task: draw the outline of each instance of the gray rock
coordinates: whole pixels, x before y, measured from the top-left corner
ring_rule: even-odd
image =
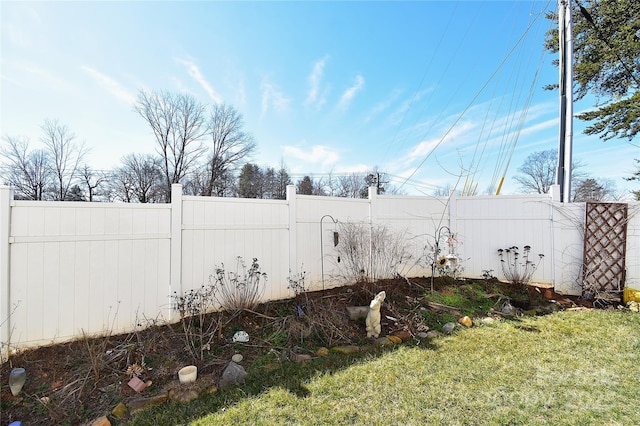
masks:
[[[452,322],[447,322],[449,323],[444,324],[442,328],[442,331],[447,334],[452,334],[456,327],[456,324]]]
[[[219,384],[220,389],[243,382],[246,378],[247,374],[244,368],[231,360],[223,372]]]
[[[346,309],[348,313],[351,320],[355,320],[364,319],[366,318],[369,311],[369,306],[348,306],[350,307],[346,307]]]
[[[479,322],[482,325],[490,325],[494,323],[495,323],[496,320],[494,318],[490,317],[484,317],[480,319]]]
[[[508,303],[505,303],[501,310],[502,313],[506,315],[510,315],[514,314],[514,309],[511,304],[507,302]]]
[[[426,332],[420,332],[416,334],[418,335],[417,336],[422,339],[428,338],[428,333]]]
[[[436,338],[442,335],[441,333],[435,330],[431,330],[426,333],[426,337],[431,339]]]
[[[390,346],[394,345],[394,343],[386,337],[378,337],[374,342],[376,345],[381,346]]]

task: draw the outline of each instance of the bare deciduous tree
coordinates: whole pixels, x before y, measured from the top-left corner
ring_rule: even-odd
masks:
[[[170,202],[171,184],[179,183],[194,166],[199,156],[204,151],[201,142],[208,129],[206,125],[205,106],[188,94],[174,94],[167,92],[150,92],[140,91],[135,106],[136,112],[148,123],[151,128],[157,143],[157,151],[162,161],[161,166],[165,183],[165,198]]]
[[[33,200],[42,200],[46,199],[46,192],[52,183],[52,178],[48,155],[46,151],[42,150],[29,151],[29,140],[25,138],[7,136],[2,139],[6,142],[0,150],[4,160],[1,166],[2,178],[5,183],[14,187],[18,197]]]
[[[62,124],[57,120],[49,120],[47,119],[41,127],[43,134],[42,141],[47,148],[49,162],[54,178],[54,188],[52,192],[54,200],[65,200],[69,190],[74,183],[79,166],[88,152],[83,143],[75,143],[76,136],[67,126]]]
[[[160,202],[164,201],[165,191],[162,190],[163,184],[162,185],[163,178],[160,166],[160,160],[150,155],[136,154],[128,154],[122,160],[123,166],[117,170],[117,180],[120,184],[119,187],[122,191],[123,201],[131,202],[136,201],[142,203]]]
[[[531,193],[546,194],[555,181],[555,174],[557,163],[557,152],[553,150],[546,150],[532,153],[525,160],[522,166],[517,170],[523,175],[514,176],[514,179],[519,183],[524,192]]]
[[[611,201],[616,198],[615,191],[615,183],[610,179],[603,179],[597,180],[593,178],[587,178],[579,181],[575,186],[572,192],[574,202],[596,202]]]
[[[85,164],[80,170],[79,174],[82,181],[87,191],[87,201],[91,202],[95,201],[96,196],[100,195],[99,188],[107,182],[107,176],[103,173],[99,172],[95,172],[91,167]]]
[[[255,149],[255,142],[252,135],[243,130],[243,118],[234,107],[222,104],[215,104],[212,108],[209,125],[210,143],[211,152],[206,167],[206,183],[203,190],[202,195],[209,196],[215,195],[220,196],[224,195],[225,187],[228,182],[229,174],[233,174],[241,162],[246,162]]]
[[[338,178],[338,187],[337,196],[351,198],[359,198],[364,186],[364,178],[362,174],[358,173],[352,173],[348,175],[343,175]]]
[[[527,193],[533,193],[544,194],[548,193],[550,188],[555,182],[555,176],[557,164],[557,150],[545,150],[535,152],[529,155],[517,170],[523,175],[516,175],[513,179],[520,183],[522,190]],[[573,186],[577,185],[583,180],[589,176],[581,170],[583,164],[580,160],[572,162],[572,182]]]

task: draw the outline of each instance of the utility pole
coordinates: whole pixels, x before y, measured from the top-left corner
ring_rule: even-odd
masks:
[[[558,152],[558,164],[556,174],[556,182],[560,187],[561,202],[570,203],[571,184],[572,143],[573,139],[573,94],[572,90],[573,72],[573,50],[572,17],[570,0],[558,0],[559,24],[559,66],[560,116]]]
[[[382,185],[390,182],[386,181],[381,181],[381,176],[380,172],[376,171],[375,179],[376,183],[376,193],[379,195],[384,192],[384,188]]]

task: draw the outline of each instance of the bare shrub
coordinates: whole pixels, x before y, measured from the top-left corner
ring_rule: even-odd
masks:
[[[214,338],[217,325],[212,316],[207,314],[213,311],[215,301],[212,287],[203,285],[198,289],[193,289],[183,295],[174,294],[174,307],[179,313],[186,347],[194,359],[204,360],[204,352],[210,348],[210,344]]]
[[[238,256],[237,258],[235,271],[226,271],[223,263],[216,271],[214,275],[210,276],[210,283],[213,296],[220,305],[223,311],[234,312],[239,312],[243,310],[254,310],[261,300],[265,290],[267,278],[267,274],[260,271],[260,267],[256,258],[254,257],[251,265],[248,270],[242,257]]]
[[[544,255],[539,253],[537,262],[529,260],[531,249],[530,245],[525,245],[521,253],[518,246],[512,246],[506,249],[499,249],[498,252],[500,259],[502,270],[506,280],[510,282],[521,294],[528,294],[528,285],[533,275],[537,269]]]
[[[341,243],[336,247],[340,258],[341,269],[343,277],[357,282],[362,281],[390,278],[400,275],[407,262],[412,258],[406,236],[406,232],[394,233],[384,225],[373,225],[358,223],[339,223]]]

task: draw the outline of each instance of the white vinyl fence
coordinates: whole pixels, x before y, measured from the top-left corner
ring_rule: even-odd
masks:
[[[294,186],[288,187],[287,200],[269,200],[182,196],[182,186],[174,184],[171,204],[146,204],[16,201],[11,188],[0,186],[0,344],[3,358],[11,348],[38,346],[96,334],[125,332],[153,321],[176,321],[176,314],[171,308],[172,297],[207,284],[217,266],[234,271],[239,255],[249,265],[255,257],[268,278],[264,301],[291,297],[287,277],[305,271],[307,288],[314,290],[347,284],[332,234],[344,223],[360,224],[365,228],[383,226],[406,239],[411,255],[398,272],[405,276],[431,276],[431,266],[424,256],[435,241],[435,236],[446,230],[456,236],[454,244],[466,277],[477,278],[487,269],[502,279],[497,249],[515,245],[530,245],[534,253],[544,253],[545,257],[533,278],[536,282],[552,284],[560,293],[580,295],[585,205],[581,203],[565,205],[554,200],[552,195],[455,197],[378,196],[372,187],[367,200],[296,195]],[[630,203],[627,230],[626,284],[636,289],[640,284],[640,203]]]

